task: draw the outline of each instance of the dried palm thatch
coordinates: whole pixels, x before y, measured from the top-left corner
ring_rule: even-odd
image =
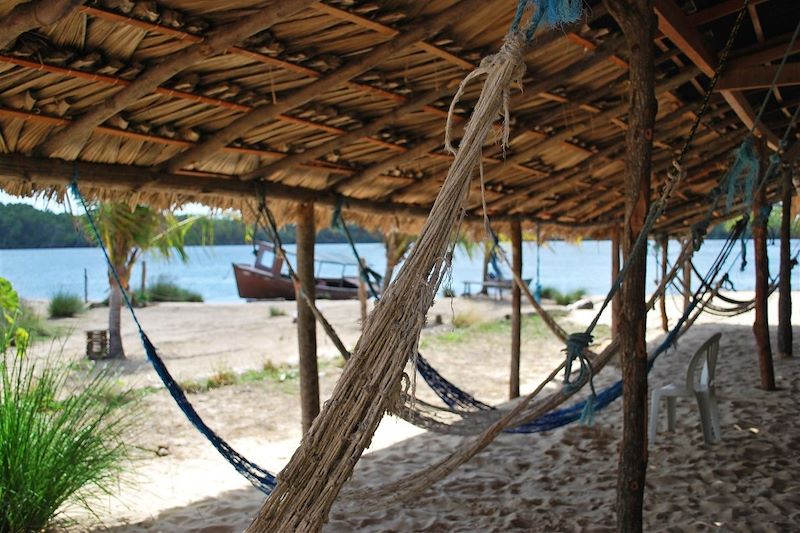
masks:
[[[443,148],[444,115],[455,82],[490,50],[497,50],[517,2],[395,0],[376,4],[364,0],[316,2],[283,0],[165,1],[102,0],[82,5],[48,26],[50,14],[81,2],[60,0],[5,3],[0,10],[0,27],[10,38],[0,53],[0,186],[28,194],[59,189],[71,176],[43,163],[49,155],[109,165],[80,173],[87,189],[118,197],[147,199],[157,205],[196,201],[219,207],[242,206],[253,193],[244,183],[256,179],[281,187],[266,190],[271,201],[318,198],[318,203],[360,212],[359,221],[374,227],[384,227],[386,212],[416,223],[428,212],[452,159]],[[495,220],[519,219],[529,227],[540,223],[546,236],[600,236],[621,223],[622,143],[625,127],[624,83],[628,69],[618,29],[597,0],[591,0],[591,14],[584,22],[537,36],[537,46],[525,53],[527,91],[513,97],[514,116],[505,161],[495,135],[489,137],[483,157],[487,180],[487,206]],[[715,95],[690,166],[687,185],[659,223],[658,231],[680,232],[701,215],[703,201],[745,128],[724,100]],[[660,176],[688,128],[702,93],[704,75],[682,57],[684,43],[662,37],[657,41],[659,109],[654,167]],[[679,22],[715,37],[704,44],[711,55],[730,28],[728,4],[689,16],[678,11]],[[733,67],[773,62],[783,51],[743,38]],[[772,20],[781,17],[782,4],[750,14],[762,18],[765,43],[786,39]],[[468,224],[481,212],[478,186],[470,187],[465,218]],[[780,105],[773,105],[764,118],[765,127],[777,129],[787,121]],[[478,91],[469,87],[456,111],[459,122],[476,101]],[[35,13],[36,24],[13,24],[22,13]],[[130,169],[148,169],[146,180],[131,180]],[[777,196],[777,186],[770,186],[770,199]]]

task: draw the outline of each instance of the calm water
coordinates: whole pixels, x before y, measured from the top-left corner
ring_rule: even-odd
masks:
[[[100,251],[92,248],[65,249],[0,250],[0,276],[10,279],[21,295],[27,298],[47,298],[60,290],[82,294],[84,289],[84,268],[88,273],[88,291],[90,300],[104,299],[108,288],[104,259]],[[190,262],[184,264],[176,260],[169,262],[159,258],[147,257],[147,278],[151,281],[163,274],[183,286],[202,294],[206,301],[221,302],[239,300],[231,266],[233,262],[252,263],[252,247],[245,245],[238,246],[189,247]],[[606,293],[610,286],[610,241],[585,241],[580,244],[551,242],[540,249],[541,283],[564,291],[582,288],[595,295]],[[452,285],[458,294],[463,291],[463,282],[480,280],[482,259],[477,255],[470,259],[460,248],[456,253],[452,273]],[[358,250],[373,269],[383,273],[385,267],[385,250],[381,243],[358,244]],[[730,275],[737,289],[753,290],[754,264],[750,259],[743,273],[739,270],[738,260]],[[711,240],[706,242],[696,257],[696,264],[702,273],[713,261],[724,242]],[[346,244],[321,244],[317,246],[317,255],[349,261],[352,257]],[[524,278],[536,278],[536,244],[525,244],[523,250]],[[648,290],[654,289],[655,251],[651,245],[648,255]],[[768,250],[773,276],[777,271],[779,247],[776,241],[770,243]],[[136,266],[131,281],[133,287],[138,287],[141,275],[140,266]],[[324,267],[321,275],[339,275],[341,267]],[[678,251],[678,243],[670,243],[670,256],[674,258]],[[800,282],[800,268],[793,271],[793,282],[795,286]],[[747,257],[752,259],[752,244],[748,242]],[[792,249],[800,244],[796,239]],[[286,248],[293,252],[294,245]],[[738,243],[734,255],[739,252]]]

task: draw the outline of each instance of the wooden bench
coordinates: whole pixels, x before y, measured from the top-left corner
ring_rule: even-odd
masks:
[[[514,284],[514,280],[488,280],[484,281],[464,281],[464,291],[462,295],[468,297],[472,296],[472,286],[478,285],[479,289],[479,293],[485,286],[488,295],[492,291],[494,291],[498,300],[502,300],[504,290],[511,290]],[[522,280],[528,285],[530,284],[531,278]]]

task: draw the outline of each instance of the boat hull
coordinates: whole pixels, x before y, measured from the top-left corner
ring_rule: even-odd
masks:
[[[289,277],[284,275],[277,277],[270,271],[243,264],[233,264],[233,268],[240,298],[261,300],[262,299],[276,299],[295,300],[296,296],[293,283]],[[332,299],[337,300],[358,298],[358,281],[349,278],[339,279],[317,278],[315,287],[317,299]]]

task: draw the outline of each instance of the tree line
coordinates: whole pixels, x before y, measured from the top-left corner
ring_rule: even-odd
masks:
[[[27,204],[0,204],[0,249],[78,247],[92,247],[96,245],[84,231],[86,219],[84,215],[77,216],[67,213],[57,213],[37,209]],[[206,224],[192,226],[186,236],[186,246],[199,245],[208,242],[208,234],[213,236],[213,244],[220,245],[246,244],[253,233],[252,226],[247,225],[241,220],[231,216],[208,217]],[[355,225],[348,225],[355,242],[380,242],[383,236],[378,232],[371,232]],[[339,243],[346,242],[344,235],[338,231],[327,228],[320,231],[317,236],[317,243]],[[280,236],[284,243],[294,243],[296,239],[296,227],[290,224],[280,229]],[[264,231],[260,230],[255,233],[256,239],[269,240]],[[176,217],[180,220],[187,218],[183,215]]]

